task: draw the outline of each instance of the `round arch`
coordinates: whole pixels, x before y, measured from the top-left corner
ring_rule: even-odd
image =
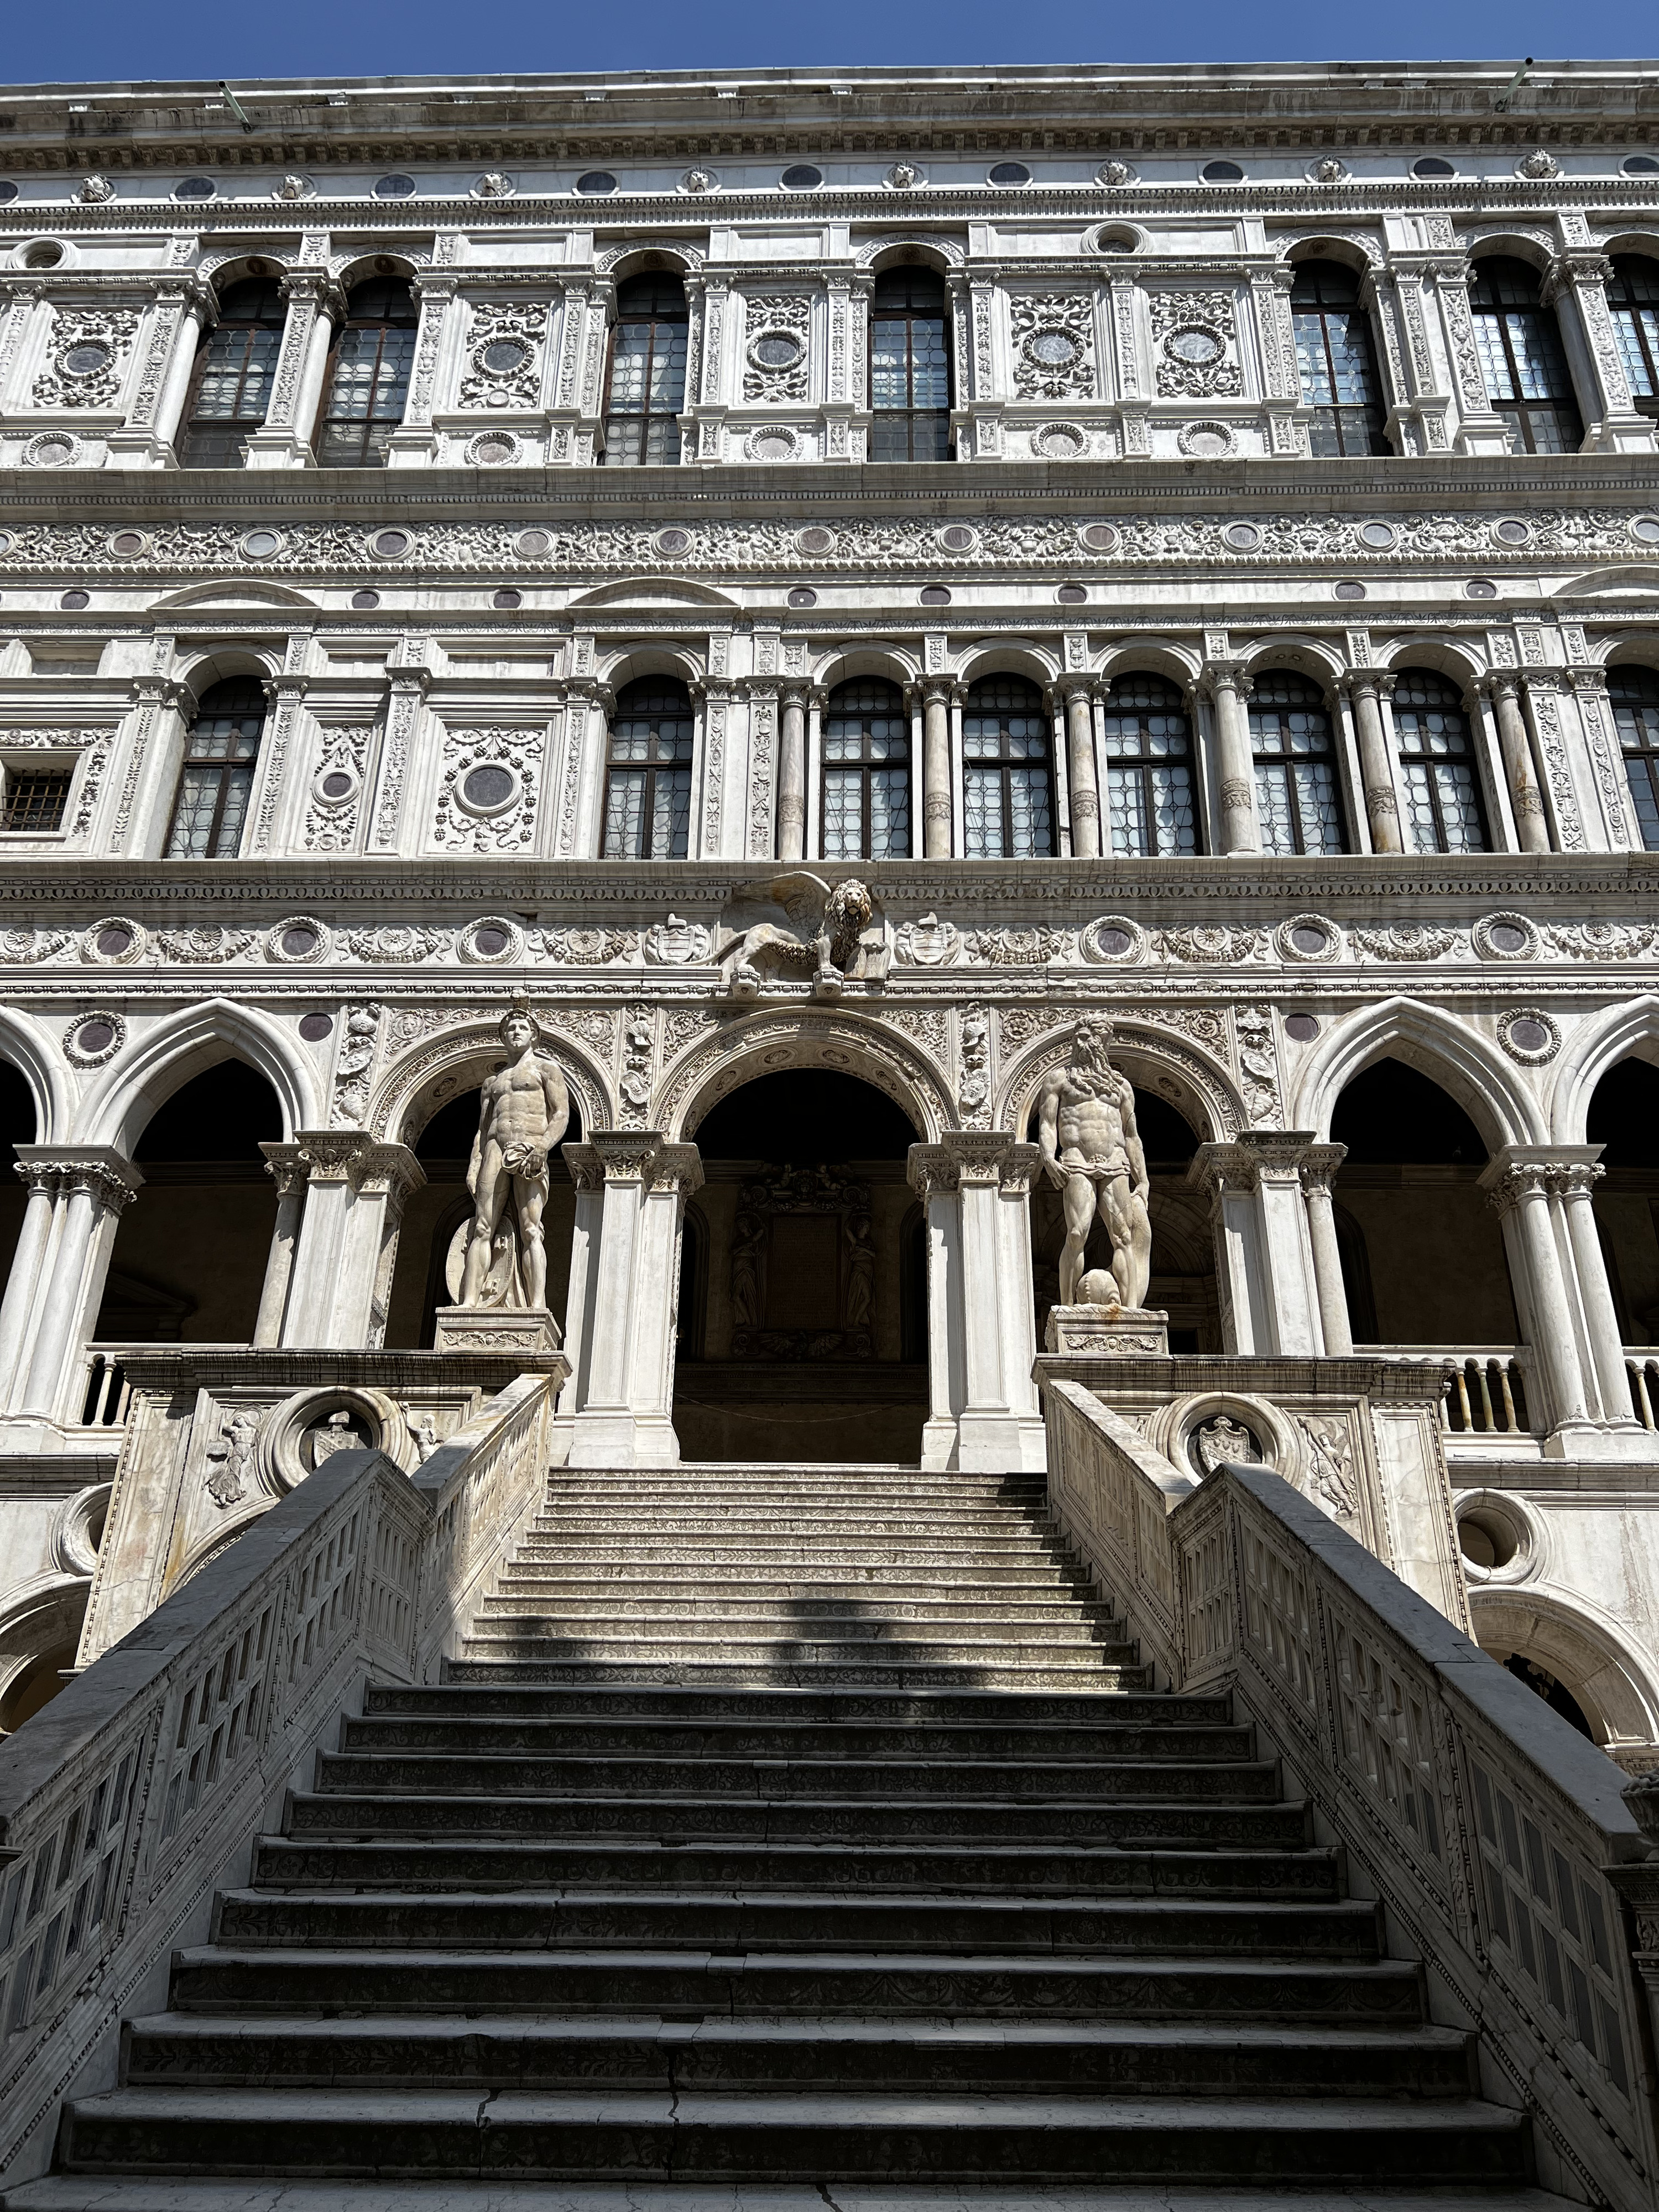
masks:
[[[1328,260],[1344,265],[1363,276],[1382,264],[1382,253],[1365,239],[1313,232],[1292,237],[1282,243],[1275,258],[1291,266],[1311,260]]]
[[[92,1576],[49,1571],[37,1575],[8,1593],[0,1608],[0,1714],[9,1729],[18,1724],[13,1709],[32,1669],[53,1654],[73,1653],[79,1643],[91,1589]],[[57,1693],[57,1684],[27,1685],[30,1692],[26,1714]]]
[[[35,1143],[49,1144],[64,1141],[73,1115],[73,1091],[69,1068],[55,1040],[28,1017],[0,1006],[0,1056],[18,1071],[29,1089],[35,1113]]]
[[[1243,657],[1243,671],[1251,677],[1282,669],[1304,677],[1322,688],[1328,703],[1334,704],[1338,681],[1344,672],[1343,664],[1328,647],[1310,637],[1291,635],[1284,638],[1261,641],[1248,649]]]
[[[1057,659],[1029,640],[990,641],[969,649],[959,670],[957,679],[965,689],[981,680],[1004,674],[1021,676],[1046,691],[1061,673]]]
[[[629,683],[651,676],[670,677],[690,688],[702,685],[706,674],[701,659],[690,651],[642,641],[629,641],[607,658],[598,680],[615,696]]]
[[[117,1058],[83,1105],[78,1134],[86,1141],[112,1145],[129,1155],[155,1110],[192,1078],[228,1059],[240,1058],[269,1080],[281,1106],[285,1140],[291,1140],[297,1130],[322,1127],[325,1118],[323,1095],[314,1065],[293,1035],[266,1013],[217,997],[168,1017]]]
[[[424,272],[420,264],[408,254],[394,251],[380,250],[349,253],[338,257],[331,263],[331,271],[343,295],[348,295],[357,286],[374,279],[398,277],[412,285]]]
[[[1122,675],[1136,672],[1157,674],[1176,684],[1185,693],[1190,691],[1199,680],[1200,665],[1198,655],[1170,641],[1154,638],[1140,638],[1109,649],[1100,656],[1094,672],[1108,683]]]
[[[177,673],[189,695],[191,712],[205,691],[216,683],[238,677],[252,677],[262,680],[275,680],[281,673],[282,659],[280,652],[240,642],[216,646],[181,658]]]
[[[758,1012],[701,1039],[669,1073],[653,1103],[652,1123],[674,1139],[690,1139],[711,1107],[744,1084],[763,1075],[793,1068],[831,1068],[866,1080],[895,1101],[931,1143],[957,1122],[945,1074],[914,1042],[887,1025],[854,1015],[793,1007]]]
[[[812,678],[814,684],[828,691],[841,684],[863,678],[877,678],[894,683],[902,692],[920,679],[921,670],[915,658],[891,644],[875,643],[830,652],[817,666]]]
[[[375,1135],[413,1147],[428,1121],[452,1097],[477,1086],[501,1065],[504,1048],[499,1033],[501,1014],[461,1024],[408,1050],[385,1071],[371,1101],[366,1124]],[[553,1053],[580,1116],[583,1133],[613,1126],[613,1108],[609,1087],[597,1060],[538,1015],[547,1046]]]
[[[1517,1652],[1542,1664],[1567,1685],[1605,1747],[1659,1742],[1659,1692],[1644,1662],[1611,1618],[1549,1589],[1474,1585],[1470,1590],[1471,1620],[1478,1643],[1491,1654]]]
[[[1220,1062],[1197,1046],[1133,1018],[1114,1017],[1109,1049],[1111,1062],[1135,1085],[1167,1101],[1192,1127],[1199,1141],[1231,1141],[1248,1123],[1244,1103],[1231,1076]],[[1024,1133],[1048,1073],[1063,1064],[1078,1016],[1057,1018],[1055,1028],[1024,1048],[1006,1067],[998,1097],[997,1126]]]
[[[1643,627],[1614,635],[1601,644],[1600,656],[1602,664],[1606,668],[1634,665],[1659,670],[1659,628]]]
[[[1488,1040],[1438,1009],[1412,999],[1395,998],[1335,1022],[1304,1062],[1297,1077],[1289,1106],[1289,1125],[1328,1137],[1335,1105],[1345,1086],[1371,1064],[1386,1057],[1398,1058],[1437,1084],[1464,1108],[1492,1153],[1509,1144],[1547,1142],[1546,1119],[1539,1101],[1520,1085]]]
[[[1414,635],[1389,643],[1376,655],[1375,664],[1379,671],[1397,671],[1412,666],[1429,667],[1462,686],[1465,691],[1470,690],[1488,671],[1485,663],[1471,653],[1443,640],[1429,635]]]
[[[601,252],[595,256],[595,267],[619,283],[635,275],[662,270],[687,275],[701,270],[704,258],[701,249],[681,239],[636,240]]]
[[[890,236],[867,240],[859,250],[856,266],[875,272],[891,265],[915,264],[927,265],[945,275],[964,265],[965,257],[962,246],[953,240],[934,237]]]
[[[1524,233],[1495,228],[1470,237],[1467,248],[1471,262],[1496,258],[1513,258],[1528,264],[1541,277],[1547,275],[1552,258],[1549,247]]]
[[[1549,1103],[1550,1141],[1578,1146],[1585,1142],[1589,1109],[1597,1085],[1612,1067],[1625,1058],[1638,1057],[1659,1067],[1659,995],[1649,993],[1582,1023],[1570,1037],[1556,1063]]]

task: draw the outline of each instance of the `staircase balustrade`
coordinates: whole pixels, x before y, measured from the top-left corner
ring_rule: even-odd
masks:
[[[544,1496],[556,1376],[526,1376],[499,1394],[410,1477],[379,1451],[337,1451],[0,1748],[0,2180],[12,2183],[47,2166],[61,2098],[114,2080],[120,2019],[146,1984],[165,1975],[171,1949],[204,1930],[215,1889],[246,1869],[251,1848],[368,1679],[416,1684],[433,1680],[476,1607],[479,1586]]]
[[[1528,1404],[1524,1364],[1528,1347],[1507,1346],[1446,1346],[1426,1345],[1356,1346],[1356,1353],[1370,1358],[1418,1362],[1438,1358],[1447,1364],[1446,1380],[1441,1403],[1441,1428],[1449,1437],[1534,1435]]]
[[[1134,1430],[1077,1382],[1054,1380],[1046,1387],[1050,1500],[1167,1686],[1190,1692],[1231,1690],[1237,1717],[1249,1717],[1349,1857],[1351,1889],[1380,1897],[1405,1948],[1427,1962],[1434,2017],[1479,2032],[1489,2094],[1533,2113],[1546,2185],[1630,2212],[1650,2212],[1659,2174],[1649,1985],[1659,1958],[1632,1959],[1630,1908],[1651,1925],[1659,1898],[1659,1863],[1623,1796],[1620,1770],[1276,1474],[1258,1466],[1224,1466],[1201,1484],[1149,1449]]]

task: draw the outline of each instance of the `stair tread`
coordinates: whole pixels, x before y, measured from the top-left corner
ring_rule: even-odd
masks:
[[[1194,2184],[975,2186],[971,2212],[1583,2212],[1583,2208],[1549,2191],[1522,2185],[1487,2188],[1468,2184],[1423,2188],[1372,2183],[1322,2185],[1315,2199],[1282,2188]],[[509,2198],[501,2182],[459,2175],[441,2180],[352,2181],[349,2212],[826,2212],[823,2190],[811,2183],[580,2182],[511,2179]],[[6,2212],[343,2212],[339,2182],[290,2178],[220,2179],[176,2176],[54,2174],[7,2187]],[[961,2186],[842,2181],[834,2189],[835,2212],[965,2212]]]

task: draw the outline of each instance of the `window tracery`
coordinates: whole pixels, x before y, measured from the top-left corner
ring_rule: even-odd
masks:
[[[204,692],[187,733],[166,851],[167,858],[214,859],[237,855],[252,797],[267,706],[264,686],[259,678],[244,676],[220,681]]]

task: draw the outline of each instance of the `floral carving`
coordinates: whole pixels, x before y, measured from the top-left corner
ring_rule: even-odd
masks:
[[[461,380],[458,403],[463,408],[499,410],[534,408],[539,400],[542,371],[542,354],[548,323],[548,307],[543,304],[510,302],[476,306],[468,346],[468,366]]]
[[[190,964],[211,964],[242,958],[258,941],[258,931],[210,925],[185,929],[162,929],[155,931],[154,943],[166,959]]]
[[[1016,391],[1024,398],[1092,398],[1096,392],[1092,295],[1081,293],[1015,295],[1010,307]]]
[[[746,401],[799,401],[807,398],[811,301],[806,295],[752,295],[747,298],[743,393]]]
[[[1547,927],[1543,933],[1555,950],[1571,957],[1582,960],[1625,960],[1639,957],[1651,951],[1659,937],[1659,925],[1601,922],[1577,925],[1557,924]]]
[[[332,1127],[362,1127],[364,1121],[369,1100],[371,1071],[374,1064],[382,1009],[373,1004],[355,1006],[346,1014],[336,1070],[331,1119]]]
[[[531,944],[548,958],[561,964],[584,966],[599,965],[620,959],[631,961],[638,957],[641,946],[640,933],[630,930],[578,928],[538,928],[528,933]]]
[[[1356,947],[1379,960],[1427,961],[1443,957],[1460,950],[1467,941],[1466,933],[1431,925],[1412,923],[1374,928],[1354,927],[1349,933]]]
[[[124,377],[126,356],[138,326],[139,316],[131,310],[94,307],[58,309],[49,346],[48,365],[35,380],[32,392],[37,405],[73,408],[109,407],[117,400]]]
[[[1267,1006],[1255,1006],[1239,1008],[1235,1018],[1240,1079],[1252,1125],[1274,1128],[1283,1125],[1273,1017]]]
[[[336,726],[325,729],[302,835],[305,850],[323,853],[337,853],[353,850],[362,800],[370,731],[363,726]]]
[[[982,1127],[988,1124],[990,1089],[991,1026],[994,1017],[983,1006],[965,1009],[961,1016],[958,1091],[958,1100],[965,1127]]]
[[[1237,356],[1236,302],[1231,291],[1208,290],[1187,292],[1152,292],[1148,299],[1156,351],[1157,392],[1160,397],[1217,398],[1238,396],[1243,387]]]
[[[1201,965],[1231,964],[1267,956],[1267,935],[1263,930],[1215,925],[1158,932],[1158,942],[1165,958]]]
[[[1035,966],[1063,957],[1071,947],[1072,933],[1066,930],[1039,926],[1026,927],[1009,927],[970,933],[965,940],[969,959],[985,964],[1005,966]]]
[[[441,849],[497,853],[527,845],[533,832],[545,733],[540,729],[504,728],[448,732],[432,841]],[[501,794],[499,804],[492,796],[486,804],[477,795],[480,791]]]

